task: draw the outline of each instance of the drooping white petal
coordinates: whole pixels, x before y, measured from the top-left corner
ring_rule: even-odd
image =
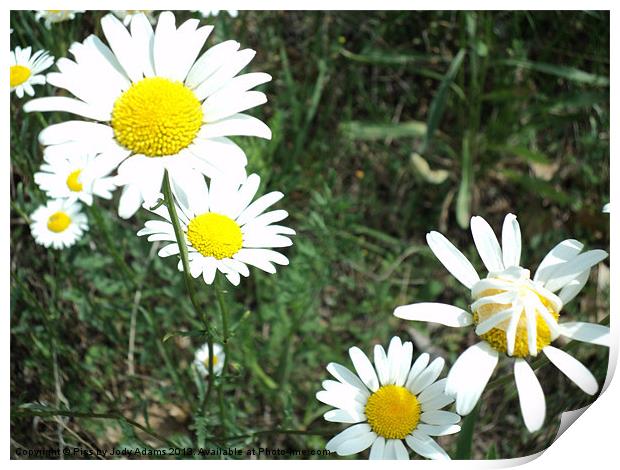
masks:
[[[461,430],[461,426],[455,424],[449,425],[431,425],[422,423],[417,426],[418,430],[425,434],[429,436],[443,436],[457,433]]]
[[[541,386],[533,370],[524,359],[518,358],[514,364],[514,371],[515,381],[518,392],[521,411],[526,427],[530,432],[534,432],[540,429],[544,421],[546,412],[545,397]]]
[[[487,222],[481,216],[474,216],[471,220],[471,229],[475,244],[481,258],[486,267],[489,272],[498,272],[504,270],[504,265],[502,259],[502,252],[499,243],[493,230]]]
[[[359,423],[347,428],[335,436],[329,441],[326,444],[326,449],[332,452],[336,452],[337,448],[342,444],[347,441],[354,438],[370,433],[371,429],[368,423]]]
[[[598,385],[595,378],[589,370],[579,361],[565,352],[552,346],[548,346],[542,349],[548,359],[581,389],[589,395],[594,395],[598,390]]]
[[[574,340],[586,342],[606,347],[610,347],[610,331],[609,327],[597,324],[584,322],[568,322],[559,324],[559,330],[561,334]]]
[[[445,237],[438,232],[432,231],[425,237],[430,248],[438,259],[451,274],[460,282],[470,289],[480,279],[476,271],[472,265],[462,253]]]
[[[462,327],[471,325],[473,321],[472,316],[470,313],[458,307],[446,304],[438,303],[417,303],[397,307],[394,311],[394,315],[399,318],[415,321],[422,321],[436,323],[452,327]]]
[[[558,296],[562,301],[564,305],[565,305],[577,296],[581,290],[582,290],[590,276],[591,269],[587,269],[575,278],[567,283],[561,290]]]
[[[504,220],[502,231],[502,255],[504,267],[519,266],[522,246],[520,227],[517,218],[514,214],[507,214]]]
[[[375,440],[376,440],[377,436],[374,432],[370,431],[370,432],[357,436],[346,441],[338,446],[336,453],[341,456],[353,455],[363,451],[370,447]]]
[[[511,307],[509,309],[502,311],[498,312],[481,322],[476,326],[475,333],[479,336],[486,333],[513,315],[514,311]]]
[[[483,341],[470,347],[460,355],[448,373],[446,387],[446,393],[456,397],[456,411],[461,415],[466,415],[470,413],[478,401],[492,374],[498,362],[498,353],[487,343]]]
[[[371,447],[369,456],[369,460],[382,460],[384,457],[384,451],[386,443],[385,438],[378,436],[374,443],[373,443]]]
[[[422,432],[415,430],[413,433],[405,438],[406,442],[414,452],[424,457],[435,460],[450,460],[450,458],[446,452],[431,438]]]

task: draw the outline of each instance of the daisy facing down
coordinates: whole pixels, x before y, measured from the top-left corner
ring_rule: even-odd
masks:
[[[88,230],[88,224],[87,217],[81,211],[81,206],[77,203],[72,203],[66,200],[60,199],[51,200],[44,206],[40,206],[31,216],[32,222],[30,225],[32,235],[37,243],[48,248],[61,249],[72,246],[81,238],[84,232]]]
[[[545,397],[539,381],[525,358],[537,356],[541,352],[582,390],[591,395],[597,392],[598,386],[594,377],[586,367],[570,355],[550,344],[561,335],[576,340],[609,347],[609,327],[583,322],[557,323],[563,306],[572,300],[583,288],[593,266],[608,256],[604,250],[593,250],[582,253],[583,245],[575,240],[565,240],[552,249],[541,262],[532,279],[529,270],[520,267],[521,245],[521,231],[515,215],[509,213],[504,219],[501,248],[491,227],[482,217],[472,217],[471,230],[477,250],[488,272],[487,278],[480,279],[475,269],[462,253],[439,232],[431,232],[426,236],[429,247],[448,271],[472,293],[471,313],[455,306],[438,303],[418,303],[395,308],[394,315],[403,319],[438,323],[453,327],[465,327],[473,325],[481,341],[470,347],[460,355],[448,374],[446,392],[456,397],[456,411],[462,415],[470,413],[478,401],[496,366],[500,355],[505,354],[514,359],[514,373],[523,419],[530,433],[540,429],[545,419]]]
[[[271,249],[293,245],[289,236],[295,234],[294,229],[274,224],[289,216],[285,210],[265,211],[284,196],[279,192],[270,192],[252,202],[260,184],[260,176],[253,174],[239,184],[223,177],[212,179],[209,186],[201,175],[194,175],[194,183],[181,194],[175,191],[175,206],[188,250],[189,266],[192,278],[202,275],[206,284],[212,284],[218,269],[235,286],[240,283],[240,276],[249,277],[249,264],[272,274],[276,272],[274,264],[288,265],[289,261],[284,255]],[[164,204],[152,210],[146,203],[143,207],[166,220],[147,221],[144,228],[138,232],[138,236],[147,235],[149,241],[172,241],[157,253],[162,257],[176,255],[180,252],[168,210]],[[181,272],[183,268],[181,259],[178,265]]]
[[[366,355],[357,347],[350,348],[349,352],[356,374],[344,366],[336,363],[328,364],[327,369],[336,380],[324,380],[323,389],[315,395],[318,400],[336,408],[324,414],[326,421],[353,424],[326,443],[326,449],[341,455],[352,455],[370,448],[369,459],[408,460],[410,455],[402,440],[416,453],[430,459],[449,459],[449,455],[429,436],[444,436],[460,431],[460,415],[440,409],[452,403],[454,399],[444,393],[446,379],[437,380],[444,367],[444,360],[438,357],[429,364],[429,354],[423,353],[412,363],[413,346],[411,342],[402,343],[399,337],[392,337],[387,353],[381,345],[374,345],[374,368]]]
[[[26,111],[64,111],[85,118],[52,125],[40,132],[39,141],[43,146],[72,142],[82,146],[85,152],[96,151],[106,167],[118,168],[117,184],[124,186],[119,205],[119,215],[126,219],[138,210],[143,201],[152,205],[160,192],[164,173],[167,169],[173,184],[183,188],[188,174],[199,172],[209,177],[227,176],[239,180],[245,176],[246,157],[242,149],[226,136],[255,136],[271,139],[271,131],[263,122],[242,112],[268,101],[263,93],[251,89],[272,79],[267,73],[252,73],[236,76],[254,58],[255,52],[249,49],[239,50],[240,44],[235,41],[225,41],[199,54],[213,26],[199,27],[199,20],[191,19],[176,27],[173,12],[162,12],[154,30],[144,13],[132,15],[129,31],[112,13],[102,18],[101,25],[109,46],[93,35],[69,48],[74,60],[63,58],[56,63],[60,72],[47,74],[48,83],[71,92],[74,97],[59,96],[35,99],[23,106]]]
[[[40,189],[46,192],[47,196],[54,199],[65,198],[71,203],[78,200],[90,206],[93,201],[93,195],[106,199],[110,199],[115,188],[114,177],[107,176],[111,170],[102,168],[95,164],[95,153],[88,154],[84,152],[81,146],[70,143],[50,146],[45,149],[44,156],[45,163],[41,165],[40,171],[34,174],[34,179]]]
[[[47,51],[41,50],[31,54],[31,47],[27,47],[23,49],[17,46],[14,51],[10,51],[10,92],[14,91],[18,98],[22,98],[26,92],[29,96],[34,96],[34,92],[33,85],[41,85],[46,83],[46,77],[40,73],[47,69],[54,63],[54,59]]]
[[[193,365],[203,379],[209,375],[209,352],[208,343],[206,343],[196,351]],[[221,374],[225,360],[225,354],[223,346],[217,343],[213,343],[213,372],[215,376],[219,376]]]

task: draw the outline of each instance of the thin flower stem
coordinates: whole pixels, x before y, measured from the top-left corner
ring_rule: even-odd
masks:
[[[164,200],[170,216],[179,250],[183,268],[183,274],[188,294],[191,302],[197,314],[202,318],[205,329],[209,351],[209,360],[208,369],[209,369],[207,390],[200,406],[200,414],[204,414],[206,408],[210,397],[214,379],[213,368],[213,338],[209,321],[206,313],[200,306],[196,298],[195,292],[191,277],[188,256],[188,252],[184,234],[180,224],[167,170],[164,171],[163,186]]]
[[[218,277],[215,278],[215,286],[216,294],[221,315],[223,338],[224,361],[223,362],[220,378],[220,384],[218,388],[218,396],[221,422],[225,432],[227,428],[227,420],[223,397],[223,380],[229,355],[227,342],[229,338],[228,315],[229,315],[228,309],[223,295],[223,291]]]

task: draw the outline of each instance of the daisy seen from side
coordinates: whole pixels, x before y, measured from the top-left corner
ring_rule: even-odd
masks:
[[[81,212],[81,207],[79,203],[72,203],[63,199],[49,200],[46,205],[41,206],[35,210],[31,217],[32,221],[30,225],[32,235],[37,243],[47,248],[62,249],[69,247],[76,243],[88,229],[88,223],[86,215]]]
[[[356,373],[341,364],[329,363],[327,369],[336,380],[323,380],[323,389],[316,394],[318,400],[335,408],[325,413],[324,418],[331,422],[352,424],[326,443],[326,449],[343,456],[355,454],[370,448],[369,459],[409,460],[409,453],[403,441],[417,454],[430,459],[449,459],[448,455],[431,436],[444,436],[460,431],[458,414],[440,409],[454,402],[454,398],[444,392],[446,379],[437,380],[446,364],[442,358],[436,358],[429,364],[430,356],[426,353],[421,354],[412,364],[413,346],[411,342],[403,342],[397,337],[392,337],[387,353],[381,345],[374,345],[374,367],[364,352],[354,346],[348,351]]]
[[[30,46],[23,48],[17,46],[14,50],[10,52],[10,91],[15,93],[18,98],[22,98],[25,93],[30,96],[34,96],[34,92],[33,85],[42,85],[46,83],[46,79],[42,72],[49,68],[54,63],[54,59],[47,51],[43,50],[38,51],[33,54]]]
[[[209,177],[219,176],[239,180],[245,177],[246,156],[242,149],[226,136],[244,136],[271,138],[271,130],[262,121],[243,112],[266,102],[265,94],[251,89],[272,79],[267,73],[250,73],[236,76],[254,57],[255,51],[248,49],[239,50],[240,44],[231,40],[215,45],[202,54],[200,52],[213,26],[199,27],[199,19],[189,19],[177,28],[173,12],[162,12],[154,29],[142,12],[132,16],[129,30],[112,13],[102,17],[101,24],[108,46],[93,34],[82,42],[76,42],[68,49],[75,59],[60,58],[57,63],[59,71],[48,74],[48,83],[71,92],[74,97],[57,96],[35,99],[23,106],[26,111],[63,111],[77,115],[84,119],[68,121],[46,127],[39,136],[40,144],[47,145],[74,142],[98,153],[97,159],[104,160],[107,167],[118,167],[117,184],[123,188],[119,204],[119,215],[127,219],[138,210],[142,202],[153,203],[161,189],[164,171],[168,171],[173,186],[180,193],[193,172],[199,172]]]
[[[396,308],[393,315],[408,320],[432,322],[454,327],[474,327],[480,341],[463,352],[449,371],[445,392],[455,397],[457,413],[464,415],[470,413],[477,403],[501,356],[505,355],[514,360],[513,369],[523,419],[530,433],[540,429],[544,421],[546,410],[544,392],[534,372],[527,361],[541,352],[582,390],[591,395],[597,393],[598,385],[590,371],[576,359],[550,344],[561,335],[571,339],[609,347],[609,327],[585,322],[558,322],[562,308],[576,296],[585,285],[592,267],[608,256],[604,250],[591,250],[582,253],[583,245],[576,240],[565,240],[554,247],[544,258],[531,279],[530,271],[520,266],[521,250],[521,232],[516,216],[508,213],[503,222],[501,247],[490,225],[481,216],[472,217],[471,230],[477,250],[488,272],[487,277],[482,279],[464,255],[440,233],[434,231],[427,234],[427,243],[437,258],[456,279],[470,290],[472,301],[469,312],[453,305],[438,303],[417,303]]]
[[[270,192],[254,200],[260,183],[260,177],[254,173],[240,183],[226,178],[214,178],[208,186],[203,176],[196,174],[193,182],[182,194],[176,193],[175,206],[188,250],[189,266],[193,278],[203,275],[205,284],[212,284],[218,270],[235,286],[239,284],[241,276],[249,277],[249,264],[273,275],[276,271],[275,265],[288,265],[288,258],[274,249],[292,245],[291,235],[295,235],[295,230],[276,224],[289,216],[285,210],[266,210],[284,196],[281,192]],[[144,208],[165,219],[147,221],[144,228],[138,232],[138,236],[148,236],[148,241],[167,241],[172,242],[159,250],[158,254],[162,257],[178,255],[180,251],[168,210],[164,204],[152,209],[145,203]],[[182,260],[178,261],[179,270],[183,269]]]

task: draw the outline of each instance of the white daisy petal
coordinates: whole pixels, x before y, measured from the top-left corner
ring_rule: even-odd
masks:
[[[519,224],[517,218],[514,214],[507,214],[505,217],[502,230],[502,256],[504,267],[519,266],[520,264],[521,248],[521,233]]]
[[[591,269],[585,270],[575,278],[567,283],[561,290],[559,294],[559,297],[562,301],[564,305],[568,304],[572,300],[579,294],[585,285],[590,275]]]
[[[480,216],[476,216],[471,218],[471,229],[475,244],[481,258],[486,267],[489,272],[497,272],[505,270],[502,258],[502,252],[498,241],[490,225]]]
[[[426,368],[429,363],[430,357],[429,353],[422,353],[414,362],[409,372],[405,385],[406,388],[410,389],[412,384],[423,370]]]
[[[393,441],[394,451],[396,458],[396,460],[409,460],[409,456],[408,452],[406,448],[400,439],[394,439]]]
[[[403,319],[417,321],[422,321],[442,324],[446,326],[455,327],[462,327],[471,325],[473,321],[472,316],[469,312],[452,305],[437,303],[416,303],[397,307],[394,311],[395,316]]]
[[[548,359],[581,389],[586,393],[590,395],[596,394],[598,390],[598,385],[596,379],[588,369],[579,361],[565,352],[552,346],[548,346],[542,349]]]
[[[456,397],[456,411],[461,415],[468,415],[477,403],[493,372],[497,364],[498,358],[498,353],[484,341],[470,347],[460,355],[448,373],[446,387],[446,393]]]
[[[352,411],[354,410],[347,410],[338,409],[329,411],[324,414],[324,418],[326,421],[344,423],[349,423],[353,424],[362,422],[367,420],[363,413]]]
[[[443,436],[458,433],[462,428],[458,425],[431,425],[422,423],[417,426],[416,430],[417,429],[428,436]]]
[[[545,418],[546,410],[544,393],[540,384],[534,372],[525,360],[518,358],[514,364],[514,371],[515,381],[518,392],[521,411],[527,429],[531,432],[535,432],[541,428]]]
[[[416,429],[413,433],[405,438],[406,442],[413,451],[424,457],[435,460],[451,460],[445,452],[435,441],[423,433],[417,430]]]
[[[569,261],[560,265],[555,269],[551,273],[548,280],[546,281],[545,286],[549,291],[554,292],[565,286],[571,281],[579,277],[582,273],[606,258],[609,255],[603,250],[598,249],[585,252],[578,255]]]
[[[374,443],[373,443],[371,447],[369,456],[369,460],[382,460],[384,457],[384,451],[386,444],[385,438],[378,436]]]
[[[390,371],[387,356],[384,349],[382,345],[375,345],[374,350],[374,362],[380,384],[384,385],[388,384]]]
[[[360,379],[354,373],[344,366],[336,363],[331,363],[327,365],[327,371],[339,381],[344,384],[347,384],[359,389],[367,391],[368,389]]]
[[[552,273],[559,265],[571,260],[579,254],[583,248],[583,244],[576,240],[570,239],[561,242],[557,245],[544,257],[535,273],[533,280],[545,284],[550,278]]]
[[[422,372],[411,382],[409,389],[415,396],[437,380],[443,369],[445,364],[445,359],[438,357]]]
[[[363,436],[372,432],[370,426],[366,423],[360,423],[349,427],[344,430],[338,434],[326,443],[325,448],[332,452],[336,452],[337,448],[344,443],[349,440],[361,436]]]
[[[365,385],[373,392],[379,388],[379,382],[375,371],[367,356],[357,347],[353,347],[349,349],[349,354],[358,375]]]
[[[586,342],[606,347],[610,347],[610,331],[609,327],[597,324],[582,322],[567,322],[559,325],[559,333],[574,340]]]
[[[346,441],[338,446],[336,453],[341,456],[353,455],[363,451],[370,447],[376,439],[377,435],[373,431],[357,436]]]
[[[433,231],[427,234],[426,238],[429,246],[437,258],[452,275],[460,282],[470,289],[480,279],[474,268],[464,255],[450,242],[441,234]]]

